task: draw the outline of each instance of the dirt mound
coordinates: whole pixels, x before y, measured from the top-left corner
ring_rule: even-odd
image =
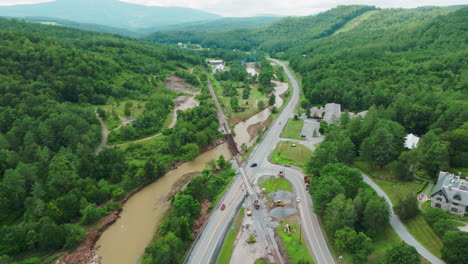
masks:
[[[190,93],[194,94],[196,92],[194,91],[193,90],[193,86],[187,83],[186,83],[184,79],[177,76],[169,76],[171,77],[167,77],[165,83],[165,87],[174,91],[178,93]]]
[[[295,214],[297,211],[296,209],[288,207],[279,207],[275,208],[270,211],[270,215],[274,218],[285,218]]]

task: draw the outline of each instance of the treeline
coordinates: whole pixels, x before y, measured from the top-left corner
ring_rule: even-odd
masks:
[[[367,6],[356,6],[340,6],[329,11],[313,16],[281,19],[269,25],[256,29],[241,29],[219,32],[199,32],[187,31],[157,32],[145,38],[150,41],[167,44],[175,44],[179,42],[189,42],[199,44],[204,48],[238,50],[249,51],[258,47],[267,52],[274,54],[278,52],[282,52],[300,43],[306,43],[312,39],[328,36],[347,22],[363,13],[375,9],[375,7]]]
[[[192,229],[195,221],[199,215],[202,208],[201,205],[207,206],[214,202],[217,197],[225,188],[235,174],[235,170],[229,169],[224,170],[228,164],[221,155],[216,163],[218,168],[223,170],[222,172],[217,174],[207,169],[203,170],[202,174],[191,180],[185,189],[172,198],[171,207],[163,222],[159,227],[155,238],[146,251],[146,255],[142,262],[146,264],[173,264],[182,263],[186,255],[187,250],[189,249],[194,238]]]
[[[137,162],[139,147],[132,146],[125,150],[108,148],[95,155],[94,151],[101,137],[100,127],[91,104],[104,104],[109,97],[130,99],[135,98],[147,98],[154,93],[154,86],[176,71],[197,65],[202,61],[199,57],[180,50],[109,35],[50,26],[32,24],[12,20],[0,19],[0,142],[0,251],[1,261],[11,263],[26,256],[39,256],[24,261],[24,263],[38,263],[44,260],[43,256],[62,249],[71,249],[80,243],[85,234],[83,226],[95,223],[97,219],[120,207],[117,203],[130,190],[153,181],[162,176],[173,163],[184,159],[191,160],[218,135],[216,114],[212,105],[204,103],[199,107],[181,114],[175,130],[166,130],[165,137],[169,141],[162,141]],[[135,121],[144,130],[146,125],[155,121],[171,107],[173,101],[162,93],[160,101],[149,102],[141,119]],[[199,97],[205,101],[209,96],[206,91]]]

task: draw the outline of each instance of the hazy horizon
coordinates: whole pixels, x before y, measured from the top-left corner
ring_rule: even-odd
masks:
[[[247,0],[238,0],[234,2],[229,0],[115,0],[118,1],[148,6],[177,7],[182,7],[195,9],[209,12],[226,17],[245,17],[263,15],[298,16],[311,15],[331,9],[339,5],[346,5],[359,4],[376,6],[382,8],[414,8],[422,6],[440,6],[463,5],[467,4],[466,0],[450,0],[446,1],[432,0],[370,0],[297,0],[292,3],[278,0],[259,0],[255,1]],[[56,0],[0,0],[0,6],[7,6],[27,4],[33,4],[49,2],[53,2]]]

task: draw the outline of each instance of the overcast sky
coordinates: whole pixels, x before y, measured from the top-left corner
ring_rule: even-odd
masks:
[[[313,14],[327,10],[340,5],[362,4],[369,5],[374,5],[378,7],[387,8],[394,7],[411,8],[430,5],[435,6],[443,6],[468,4],[468,0],[121,0],[121,1],[145,5],[187,7],[206,11],[218,14],[224,16],[231,16],[240,17],[260,15],[264,14],[287,15],[291,15],[300,16]],[[30,4],[44,2],[50,2],[54,0],[0,0],[0,6],[23,4]]]

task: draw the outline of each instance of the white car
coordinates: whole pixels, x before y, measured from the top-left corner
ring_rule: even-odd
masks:
[[[297,202],[300,202],[300,198],[298,196],[296,199]]]

